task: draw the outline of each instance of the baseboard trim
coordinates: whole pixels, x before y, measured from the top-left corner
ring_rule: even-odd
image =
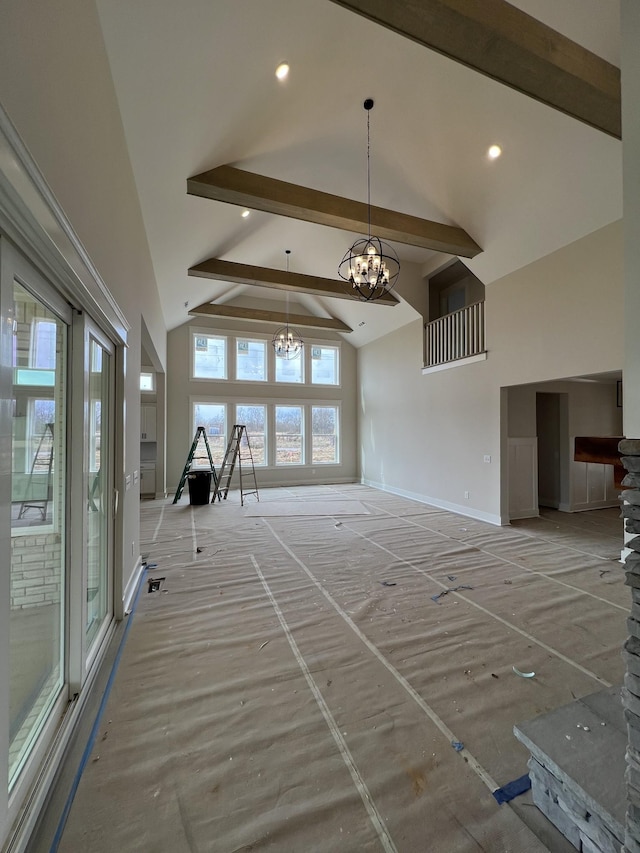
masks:
[[[123,613],[126,614],[131,610],[132,603],[140,582],[140,580],[145,568],[141,556],[139,556],[133,571],[125,588],[123,595]]]
[[[539,517],[540,513],[537,509],[528,510],[511,514],[509,520],[511,521],[516,520],[520,520]]]
[[[428,496],[402,489],[397,488],[365,478],[361,478],[362,484],[366,485],[379,490],[400,496],[441,509],[449,511],[462,516],[485,522],[497,526],[505,526],[500,516],[465,506],[452,503]]]
[[[620,506],[619,501],[602,501],[587,503],[582,503],[570,505],[562,504],[558,507],[561,511],[570,512],[580,512],[608,508],[616,508]]]

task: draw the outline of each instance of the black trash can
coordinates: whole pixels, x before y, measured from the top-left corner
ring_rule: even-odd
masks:
[[[190,505],[201,505],[208,504],[209,500],[211,485],[211,471],[190,471],[187,475]]]

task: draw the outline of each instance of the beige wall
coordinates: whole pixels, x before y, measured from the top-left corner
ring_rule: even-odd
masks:
[[[622,369],[622,232],[621,223],[615,223],[486,287],[487,360],[422,376],[422,323],[416,322],[359,350],[360,399],[359,404],[360,469],[363,480],[495,523],[506,521],[501,505],[501,480],[507,486],[504,476],[507,408],[501,413],[502,387]]]
[[[194,327],[212,332],[231,335],[235,333],[247,334],[270,335],[275,331],[264,324],[209,319],[204,317],[195,317],[192,322],[171,331],[168,336],[168,361],[171,367],[167,377],[167,489],[173,493],[181,476],[194,435],[191,420],[191,399],[195,397],[247,402],[263,400],[268,403],[278,399],[294,402],[299,400],[338,401],[341,407],[341,464],[334,466],[305,466],[286,468],[269,467],[257,470],[258,487],[350,481],[356,480],[357,471],[356,450],[356,352],[351,345],[334,334],[314,329],[304,330],[302,336],[306,346],[316,342],[340,343],[341,387],[285,385],[278,387],[264,383],[190,380],[190,330]],[[291,313],[301,313],[297,306],[291,305]]]
[[[164,323],[116,99],[95,5],[91,0],[6,0],[2,5],[2,22],[0,26],[0,100],[104,281],[131,326],[125,360],[124,393],[126,404],[123,470],[118,473],[124,524],[120,558],[122,565],[122,583],[125,587],[138,559],[139,499],[135,485],[125,492],[124,477],[139,468],[139,379],[142,314],[163,364],[166,359],[166,339]]]
[[[640,17],[637,3],[632,0],[622,0],[621,9],[623,25],[621,29],[622,47],[622,101],[624,136],[623,154],[625,243],[625,322],[624,329],[625,351],[624,380],[627,390],[624,416],[626,436],[640,438],[640,335],[638,331],[640,312],[640,113],[638,106],[640,95],[640,52],[637,47],[640,36]]]

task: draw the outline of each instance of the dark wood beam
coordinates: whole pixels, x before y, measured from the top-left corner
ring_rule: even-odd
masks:
[[[190,276],[224,281],[234,283],[263,286],[293,292],[352,300],[348,282],[273,269],[232,262],[211,258],[187,270]],[[397,299],[391,294],[387,294],[368,304],[397,305]]]
[[[503,0],[403,0],[397,3],[386,0],[332,0],[337,4],[396,32],[619,139],[621,135],[621,101],[619,69],[541,22]]]
[[[193,195],[363,234],[368,231],[368,209],[366,204],[242,170],[228,165],[224,165],[187,179],[187,192]],[[461,228],[371,206],[371,227],[374,234],[383,239],[469,258],[475,257],[482,249]]]
[[[189,311],[189,315],[222,317],[283,325],[288,324],[294,327],[305,327],[322,329],[348,333],[353,331],[348,325],[337,319],[320,317],[308,315],[290,314],[280,312],[258,309],[254,309],[229,305],[220,305],[213,303],[205,303]]]

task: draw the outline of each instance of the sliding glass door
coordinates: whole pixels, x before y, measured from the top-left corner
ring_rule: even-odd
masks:
[[[72,371],[75,394],[83,400],[83,406],[73,406],[71,422],[74,438],[71,462],[71,489],[79,512],[72,517],[70,580],[71,584],[70,605],[71,611],[69,647],[71,688],[75,693],[80,691],[113,617],[113,528],[114,506],[113,467],[113,426],[114,349],[111,343],[85,314],[77,313],[73,320],[72,349]]]
[[[4,238],[0,236],[0,555],[0,709],[0,821],[14,821],[75,693],[81,694],[93,664],[99,657],[113,620],[114,452],[114,346],[84,312],[74,311],[53,286]]]
[[[10,791],[64,688],[66,677],[65,657],[66,599],[67,496],[66,482],[67,454],[68,361],[67,356],[70,310],[37,274],[16,254],[10,252],[11,276],[4,276],[3,308],[8,310],[2,360],[10,356],[11,372],[2,374],[10,379],[11,447],[9,499],[10,559],[8,594],[9,662],[9,735],[8,782]]]
[[[89,656],[100,635],[100,630],[113,613],[112,602],[111,564],[112,556],[112,489],[111,480],[112,438],[111,420],[112,350],[107,342],[97,337],[97,331],[89,327],[87,331],[86,366],[88,396],[85,453],[85,488],[87,496],[86,566],[86,612],[85,616],[86,648]]]

